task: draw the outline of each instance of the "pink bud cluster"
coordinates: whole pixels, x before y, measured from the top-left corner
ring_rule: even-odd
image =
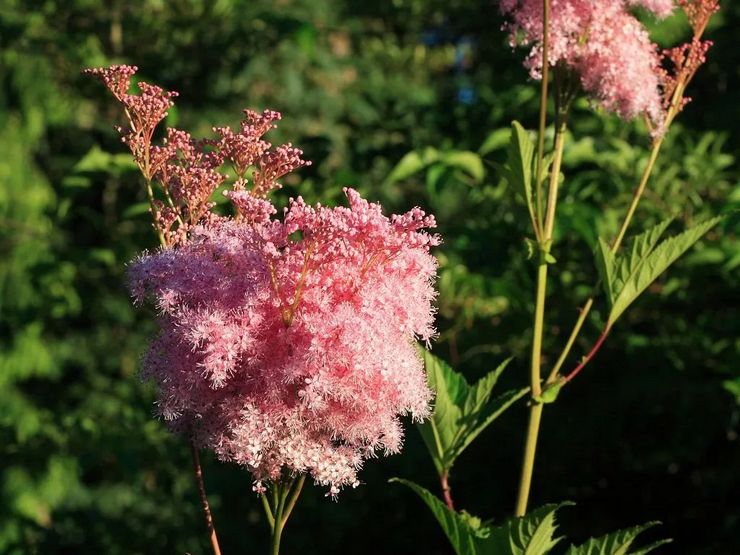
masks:
[[[212,449],[222,458],[249,466],[259,490],[263,481],[279,479],[281,472],[309,473],[334,494],[344,485],[356,485],[361,462],[379,452],[394,453],[400,449],[403,435],[398,415],[428,416],[431,396],[413,338],[428,339],[432,336],[435,261],[428,251],[439,239],[423,231],[436,223],[417,208],[401,216],[384,217],[379,205],[366,202],[355,190],[345,189],[350,207],[310,207],[299,197],[286,208],[282,221],[275,219],[269,202],[244,191],[233,193],[244,218],[193,227],[186,244],[139,258],[130,268],[131,288],[137,300],[153,297],[160,311],[161,334],[153,343],[144,361],[145,376],[155,379],[159,387],[159,411],[175,429],[189,431],[200,446]]]
[[[261,137],[276,125],[272,123],[280,119],[280,114],[269,110],[259,113],[247,109],[238,133],[227,127],[213,128],[219,139],[194,140],[186,131],[168,128],[161,146],[154,143],[154,130],[166,116],[177,94],[143,82],[138,83],[139,94],[129,93],[131,79],[138,69],[134,66],[115,65],[108,68],[89,69],[84,72],[100,79],[123,106],[129,124],[127,128],[118,128],[123,140],[129,147],[147,183],[155,227],[164,242],[170,246],[184,241],[191,227],[202,221],[214,219],[212,195],[229,178],[221,169],[225,162],[231,165],[238,179],[233,188],[237,190],[249,188],[254,196],[264,197],[272,190],[280,187],[279,179],[294,170],[311,163],[302,159],[302,151],[288,144],[274,148]],[[161,190],[163,198],[156,199],[152,188],[157,184]],[[252,175],[248,175],[250,168],[254,168]]]
[[[701,38],[711,17],[719,10],[719,0],[678,0],[679,5],[685,14],[693,32],[693,37],[689,42],[663,51],[663,67],[659,70],[663,89],[663,110],[672,117],[682,109],[692,98],[684,96],[684,89],[693,78],[700,66],[706,62],[706,55],[713,42]]]
[[[548,60],[551,65],[563,64],[578,74],[583,90],[603,108],[626,119],[630,119],[646,114],[654,123],[661,124],[663,116],[658,70],[660,63],[657,47],[651,41],[646,30],[630,11],[631,7],[638,5],[661,17],[669,14],[673,7],[672,0],[551,0],[550,5]],[[542,54],[543,0],[501,0],[501,11],[512,19],[509,27],[512,45],[519,44],[533,46],[525,63],[533,78],[541,79]]]
[[[197,141],[184,131],[169,128],[161,145],[152,144],[153,130],[166,113],[157,107],[173,93],[144,94],[155,89],[140,82],[141,97],[127,94],[134,67],[118,66],[93,71],[125,106],[132,128],[145,119],[149,131],[134,141],[125,137],[149,185],[158,184],[157,197],[151,196],[154,220],[165,247],[130,264],[129,284],[136,302],[152,299],[158,308],[160,329],[143,360],[143,376],[158,384],[158,411],[173,430],[188,434],[199,447],[212,449],[221,459],[245,465],[253,474],[256,492],[264,492],[264,482],[289,474],[308,473],[334,496],[343,486],[358,484],[357,472],[368,457],[400,451],[403,438],[400,417],[407,414],[418,420],[428,416],[431,394],[415,342],[433,337],[435,260],[428,250],[439,243],[439,237],[424,230],[435,227],[435,219],[416,208],[402,215],[384,216],[379,205],[368,203],[353,189],[345,189],[349,207],[308,206],[300,197],[291,200],[281,220],[267,194],[280,186],[278,179],[304,164],[301,151],[289,144],[274,148],[261,138],[281,116],[276,112],[247,112],[239,130],[213,128],[219,138]],[[234,218],[215,215],[210,195],[228,179],[219,169],[229,163],[237,176],[225,194],[237,210]]]

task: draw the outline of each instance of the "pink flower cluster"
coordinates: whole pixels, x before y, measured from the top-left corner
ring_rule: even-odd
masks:
[[[243,190],[250,186],[253,196],[264,197],[272,190],[281,187],[278,179],[296,169],[311,164],[301,158],[303,152],[289,144],[274,147],[261,137],[282,117],[277,111],[265,110],[262,114],[247,109],[240,128],[236,133],[228,127],[213,128],[219,139],[194,140],[186,131],[169,128],[161,145],[156,145],[153,140],[156,128],[165,117],[178,94],[144,82],[138,82],[139,94],[129,93],[131,79],[138,69],[134,66],[115,65],[108,68],[89,69],[84,72],[101,80],[123,106],[128,120],[128,127],[119,127],[123,142],[128,145],[151,192],[153,184],[158,184],[162,191],[164,199],[155,199],[152,191],[150,197],[155,228],[165,244],[170,245],[185,241],[190,228],[203,220],[214,220],[212,194],[229,178],[220,168],[226,163],[230,164],[238,179],[231,187],[235,190]],[[250,168],[254,168],[250,182],[248,175]]]
[[[350,208],[310,207],[299,198],[291,202],[282,221],[273,218],[270,203],[243,191],[232,193],[244,214],[242,221],[229,220],[193,228],[186,244],[139,258],[130,268],[131,287],[137,301],[152,296],[160,311],[161,335],[154,341],[144,361],[144,373],[159,384],[159,412],[177,429],[191,433],[199,445],[214,450],[221,458],[248,465],[260,490],[262,481],[279,478],[283,468],[294,473],[308,472],[334,494],[344,485],[357,483],[356,473],[364,460],[379,451],[394,453],[401,448],[402,436],[399,414],[427,417],[430,394],[413,338],[429,339],[432,335],[435,261],[428,251],[439,239],[421,230],[436,224],[419,209],[388,219],[377,205],[363,200],[355,190],[346,189]]]
[[[102,80],[125,107],[130,126],[123,134],[148,184],[155,225],[165,246],[132,262],[129,271],[131,292],[138,303],[151,298],[158,308],[160,329],[143,360],[143,376],[158,385],[158,410],[173,430],[188,434],[199,447],[213,449],[221,459],[246,465],[253,474],[256,492],[264,492],[264,482],[289,474],[308,473],[334,495],[344,486],[358,484],[357,472],[368,457],[400,451],[403,435],[399,418],[406,414],[418,419],[428,416],[431,394],[414,340],[429,340],[433,336],[435,258],[428,252],[440,239],[424,230],[435,227],[435,219],[416,208],[403,215],[384,216],[379,205],[368,203],[353,189],[344,189],[350,207],[310,207],[300,197],[291,201],[280,220],[267,193],[280,187],[278,178],[309,163],[301,159],[302,152],[289,144],[274,148],[261,137],[281,118],[279,112],[247,112],[239,130],[215,128],[218,139],[195,140],[185,131],[168,129],[162,145],[153,144],[153,134],[175,95],[140,82],[141,96],[128,93],[133,66],[115,66],[88,71]],[[237,176],[225,193],[237,212],[233,218],[214,214],[211,194],[229,179],[220,167],[229,163]]]
[[[673,0],[551,0],[550,5],[548,60],[551,65],[563,64],[578,74],[584,91],[606,110],[628,119],[646,114],[654,123],[660,124],[663,119],[659,74],[660,59],[656,45],[652,43],[645,28],[630,12],[630,8],[638,5],[661,17],[669,15],[673,8]],[[501,12],[510,17],[511,43],[533,46],[525,63],[532,77],[537,79],[541,77],[542,56],[543,0],[501,0]]]

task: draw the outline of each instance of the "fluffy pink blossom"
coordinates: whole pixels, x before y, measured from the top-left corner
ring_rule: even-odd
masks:
[[[309,473],[334,494],[343,486],[357,484],[357,472],[364,460],[380,452],[393,453],[400,449],[403,436],[399,415],[409,414],[418,419],[428,415],[431,395],[413,339],[427,340],[433,335],[432,282],[437,266],[428,249],[440,240],[422,230],[435,226],[434,219],[417,208],[403,215],[388,217],[353,190],[346,189],[349,207],[311,207],[300,198],[292,201],[279,221],[270,202],[243,190],[228,194],[241,212],[240,220],[224,219],[191,228],[187,243],[139,258],[130,268],[130,284],[136,300],[153,299],[159,309],[161,331],[143,360],[144,375],[158,382],[159,411],[174,429],[190,433],[201,447],[213,449],[220,458],[246,465],[253,474],[258,492],[263,480],[278,479],[282,472]]]
[[[291,143],[274,147],[262,138],[281,117],[270,109],[260,113],[248,110],[237,132],[227,127],[214,128],[217,139],[194,140],[187,132],[169,128],[161,145],[153,144],[154,129],[165,116],[174,94],[140,82],[138,95],[128,93],[135,66],[115,66],[87,71],[101,79],[125,108],[131,129],[123,135],[146,179],[155,227],[165,248],[136,260],[130,267],[130,284],[135,300],[152,299],[158,308],[160,329],[143,360],[143,376],[158,383],[158,410],[174,430],[188,434],[198,446],[213,449],[222,459],[246,465],[255,477],[255,491],[264,492],[263,480],[278,480],[285,473],[309,473],[335,495],[343,485],[357,485],[357,471],[369,456],[399,451],[403,436],[399,418],[408,414],[419,420],[428,415],[431,394],[414,340],[432,337],[435,261],[428,250],[440,240],[423,229],[435,227],[435,219],[416,208],[403,215],[384,216],[379,205],[366,202],[355,190],[345,189],[350,207],[310,207],[300,197],[291,201],[281,220],[268,196],[285,174],[309,164]],[[234,218],[214,214],[213,192],[230,179],[221,169],[229,164],[237,175],[226,193],[236,211]]]
[[[645,28],[630,12],[630,6],[640,5],[659,16],[669,15],[673,2],[665,0],[552,0],[549,30],[549,61],[552,66],[563,64],[576,72],[586,93],[605,109],[627,119],[646,114],[657,125],[663,120],[659,75],[660,60],[656,45],[652,43]],[[501,0],[501,11],[510,18],[511,43],[532,46],[525,63],[533,78],[541,78],[542,52],[543,0]]]

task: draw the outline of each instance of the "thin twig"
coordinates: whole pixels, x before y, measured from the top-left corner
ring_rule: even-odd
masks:
[[[220,549],[212,516],[203,481],[199,452],[194,442],[191,441],[191,452],[195,476],[198,487],[202,505],[209,534],[212,548],[214,555],[221,555]]]
[[[444,499],[447,506],[450,510],[455,510],[448,479],[449,475],[448,471],[444,471],[440,476],[440,481]]]

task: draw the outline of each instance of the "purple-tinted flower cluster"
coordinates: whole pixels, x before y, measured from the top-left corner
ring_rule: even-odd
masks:
[[[146,177],[160,183],[165,200],[157,200],[155,218],[168,246],[132,262],[128,276],[135,300],[152,299],[159,310],[160,331],[143,359],[143,374],[158,384],[158,411],[175,431],[188,434],[198,446],[214,450],[221,459],[246,465],[253,474],[256,491],[264,491],[264,481],[280,479],[284,473],[308,473],[334,495],[344,486],[358,484],[357,471],[368,457],[400,450],[403,435],[399,417],[408,414],[418,419],[428,416],[431,395],[414,340],[429,340],[433,333],[433,282],[437,265],[429,250],[440,238],[423,230],[435,226],[434,218],[416,208],[405,214],[388,217],[352,189],[345,189],[350,207],[310,207],[299,197],[291,201],[281,220],[266,194],[279,186],[278,178],[304,164],[300,151],[287,144],[274,149],[260,137],[281,117],[275,112],[248,112],[239,132],[217,127],[218,140],[195,141],[183,131],[169,130],[163,146],[153,146],[150,138],[132,150]],[[236,173],[235,184],[226,194],[236,208],[236,217],[217,216],[212,212],[211,193],[226,179],[219,166],[229,162]],[[96,71],[120,101],[128,98],[127,83],[134,70],[122,66]]]

